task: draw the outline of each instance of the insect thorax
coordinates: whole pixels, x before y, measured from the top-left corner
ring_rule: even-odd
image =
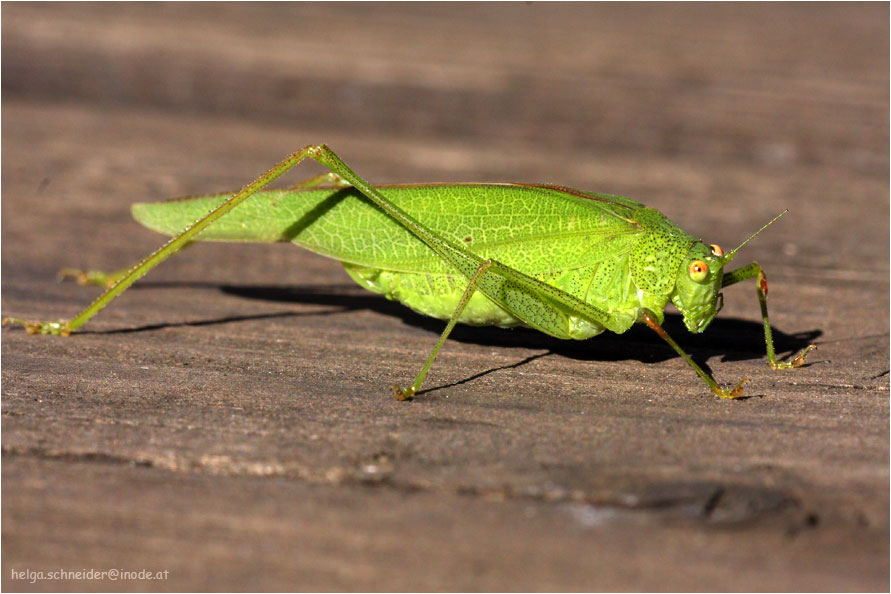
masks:
[[[696,239],[675,225],[662,214],[654,209],[644,208],[635,213],[635,219],[646,231],[638,237],[631,254],[630,270],[633,282],[639,290],[651,295],[658,300],[663,300],[660,309],[675,289],[677,273],[686,255]],[[642,307],[647,307],[647,303],[641,303]]]

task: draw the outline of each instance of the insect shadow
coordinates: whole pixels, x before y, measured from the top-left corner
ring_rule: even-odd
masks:
[[[436,335],[442,332],[445,322],[418,314],[397,303],[364,291],[351,284],[319,286],[315,285],[225,285],[191,281],[146,282],[136,285],[134,289],[165,288],[193,288],[216,289],[225,294],[270,302],[323,304],[337,308],[329,311],[308,313],[284,312],[256,314],[167,324],[155,324],[133,328],[80,332],[108,334],[131,333],[180,326],[204,326],[244,321],[307,315],[332,315],[346,311],[367,310],[402,319],[405,324],[425,329]],[[579,341],[561,340],[527,328],[502,329],[491,327],[472,327],[458,324],[449,337],[451,341],[495,347],[515,347],[549,351],[524,361],[555,353],[579,361],[612,361],[635,360],[645,363],[658,363],[678,356],[644,325],[636,325],[620,336],[607,331],[591,340]],[[762,324],[753,321],[731,318],[716,318],[704,334],[694,335],[687,331],[679,314],[667,312],[662,326],[700,365],[707,368],[707,359],[720,354],[722,362],[759,359],[766,356]],[[785,333],[774,327],[773,334],[778,355],[783,356],[796,352],[824,333],[818,329],[791,334]]]
[[[520,347],[530,349],[542,349],[574,359],[588,361],[611,361],[636,360],[645,363],[661,362],[677,357],[676,353],[648,328],[638,324],[621,336],[607,331],[593,339],[583,341],[561,340],[527,328],[502,329],[491,327],[472,327],[458,324],[448,339],[452,341],[495,347]],[[368,310],[399,318],[406,324],[422,328],[438,335],[444,329],[444,322],[418,314],[403,306],[380,296],[367,293],[352,285],[304,286],[246,286],[218,285],[223,293],[250,299],[279,302],[321,304],[341,307],[345,311]],[[733,361],[759,359],[765,356],[764,330],[760,322],[731,318],[716,318],[704,334],[696,335],[687,332],[680,314],[666,313],[663,328],[702,365],[707,358],[719,354],[722,361]],[[824,333],[819,329],[791,334],[785,333],[773,327],[773,334],[778,355],[787,355],[799,351]]]

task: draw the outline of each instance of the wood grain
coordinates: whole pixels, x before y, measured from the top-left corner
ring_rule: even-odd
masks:
[[[740,253],[763,264],[770,278],[771,314],[783,355],[813,340],[820,346],[810,366],[784,374],[767,368],[754,286],[728,288],[725,309],[705,335],[693,336],[670,314],[666,329],[724,383],[750,376],[749,400],[725,403],[712,398],[688,367],[645,328],[570,345],[527,331],[459,328],[431,372],[425,393],[408,405],[389,399],[387,385],[412,379],[442,327],[354,286],[337,264],[288,246],[199,245],[164,264],[76,335],[64,340],[2,330],[3,588],[9,590],[886,590],[889,573],[888,5],[336,4],[265,5],[3,4],[2,313],[44,318],[73,316],[96,292],[53,280],[60,266],[121,267],[149,253],[161,240],[128,219],[130,202],[238,188],[298,146],[325,141],[371,182],[532,180],[621,194],[654,206],[706,242],[732,247],[785,207],[791,213]],[[19,579],[12,570],[168,570],[163,580]]]

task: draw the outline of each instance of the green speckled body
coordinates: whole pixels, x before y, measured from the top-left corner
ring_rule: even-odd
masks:
[[[676,277],[695,239],[666,219],[661,213],[628,199],[558,187],[515,184],[381,185],[377,187],[387,199],[446,240],[461,246],[486,260],[492,259],[557,288],[609,314],[602,324],[570,315],[558,325],[542,330],[559,338],[585,339],[605,330],[622,333],[636,321],[642,307],[662,316],[662,311],[675,292]],[[324,189],[259,192],[202,232],[199,240],[289,242],[342,262],[352,278],[366,289],[386,295],[425,315],[447,320],[454,314],[469,279],[355,189]],[[229,194],[133,205],[134,217],[149,228],[173,235],[222,202]],[[478,291],[471,298],[458,321],[468,324],[509,327],[524,324],[521,313],[496,303]]]

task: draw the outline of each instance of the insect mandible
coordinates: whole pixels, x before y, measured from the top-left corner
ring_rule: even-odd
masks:
[[[811,344],[787,362],[777,361],[766,307],[767,283],[763,270],[756,262],[730,272],[723,271],[741,248],[783,213],[727,254],[717,245],[707,245],[677,227],[658,211],[626,198],[548,185],[518,184],[445,184],[370,186],[325,145],[310,145],[294,153],[233,195],[216,195],[133,205],[133,216],[145,226],[174,237],[133,267],[112,274],[63,270],[85,283],[106,285],[106,291],[71,320],[43,322],[7,317],[2,322],[22,325],[28,333],[67,336],[80,327],[148,271],[192,242],[201,240],[277,242],[286,240],[342,262],[350,276],[365,288],[400,302],[420,313],[449,322],[413,383],[407,388],[392,386],[397,400],[413,399],[455,323],[508,327],[524,325],[561,339],[588,339],[606,330],[621,334],[637,323],[645,323],[670,345],[705,382],[714,394],[724,399],[741,397],[745,378],[729,389],[722,388],[662,329],[664,307],[671,301],[682,314],[685,327],[696,334],[705,330],[722,307],[722,288],[754,277],[761,309],[768,361],[775,370],[802,366]],[[260,190],[308,157],[330,170],[285,190]]]

